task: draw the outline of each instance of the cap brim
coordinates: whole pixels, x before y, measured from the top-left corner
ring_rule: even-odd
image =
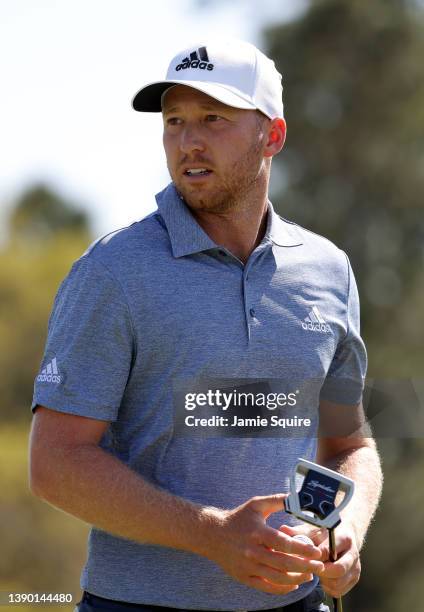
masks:
[[[167,89],[175,85],[183,85],[198,90],[223,103],[229,106],[242,109],[255,109],[256,107],[252,102],[245,99],[230,89],[223,85],[214,83],[182,80],[169,80],[151,83],[139,90],[132,100],[132,105],[135,110],[141,112],[161,112],[161,96]]]

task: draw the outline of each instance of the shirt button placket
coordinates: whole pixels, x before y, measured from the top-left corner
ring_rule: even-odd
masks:
[[[255,302],[253,294],[253,289],[252,285],[248,282],[250,278],[250,270],[244,272],[243,282],[244,296],[244,303],[246,315],[246,321],[248,333],[248,338],[250,342],[251,338],[251,334],[254,327],[257,323],[257,319],[256,310],[254,304]]]

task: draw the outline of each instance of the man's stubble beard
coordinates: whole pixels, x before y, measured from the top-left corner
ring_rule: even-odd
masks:
[[[263,165],[263,158],[261,154],[261,142],[254,142],[247,153],[234,163],[230,172],[227,168],[223,169],[226,173],[224,178],[219,178],[221,185],[202,193],[200,189],[195,188],[191,191],[178,182],[174,180],[177,190],[183,197],[187,205],[194,210],[203,210],[218,213],[224,213],[237,208],[241,205],[256,192],[260,193],[262,182],[266,186],[266,177],[261,175],[266,171]]]

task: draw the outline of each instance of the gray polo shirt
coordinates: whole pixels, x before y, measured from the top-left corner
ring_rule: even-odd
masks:
[[[350,405],[360,402],[366,367],[366,352],[359,334],[359,302],[354,278],[346,255],[326,239],[279,217],[269,202],[266,234],[245,265],[224,248],[214,243],[200,227],[172,184],[157,195],[158,210],[134,224],[99,239],[77,260],[58,290],[49,322],[45,354],[35,385],[32,410],[38,403],[59,411],[111,422],[100,445],[152,483],[193,502],[231,509],[254,496],[288,492],[289,477],[299,457],[315,460],[317,447],[317,414],[320,395]],[[311,591],[317,579],[286,596],[275,596],[238,583],[213,562],[201,556],[171,548],[140,544],[92,527],[87,560],[81,576],[81,588],[100,596],[123,601],[189,609],[260,610],[293,603]],[[190,393],[210,392],[212,388],[237,392],[242,388],[268,397],[275,389],[288,400],[277,407],[279,416],[291,418],[291,426],[270,428],[231,426],[234,413],[243,418],[243,408],[236,402],[205,407],[200,395],[192,395],[198,402],[188,408],[183,399]],[[206,411],[228,419],[227,426],[186,426],[185,418]],[[281,511],[270,516],[267,522],[273,527],[296,521]],[[293,426],[294,417],[309,416],[309,425]],[[264,407],[261,413],[276,414],[276,409]],[[333,385],[336,380],[353,383]]]

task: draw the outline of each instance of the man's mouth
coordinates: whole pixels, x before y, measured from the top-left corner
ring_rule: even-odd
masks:
[[[206,176],[212,173],[212,170],[210,170],[206,168],[189,168],[184,171],[184,175],[189,177]]]

